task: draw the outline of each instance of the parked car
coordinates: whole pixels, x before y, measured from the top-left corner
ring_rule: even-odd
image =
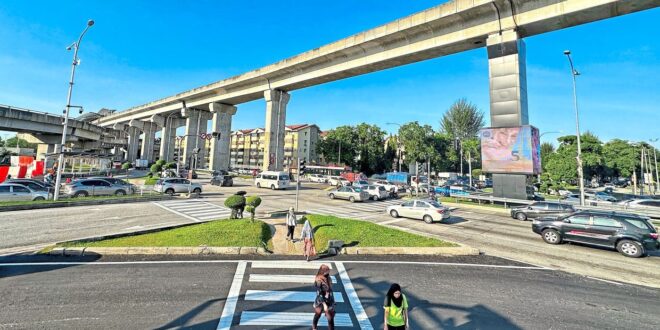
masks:
[[[331,185],[339,187],[351,186],[352,184],[350,181],[342,177],[332,177],[329,182],[330,182]]]
[[[365,180],[359,180],[352,182],[352,184],[351,185],[355,187],[360,187],[364,188],[368,186],[369,186],[369,182]]]
[[[39,191],[43,191],[52,192],[54,188],[50,185],[41,181],[30,179],[24,179],[20,178],[22,179],[10,179],[5,181],[4,183],[8,183],[17,184],[29,187],[33,190]]]
[[[320,174],[310,174],[308,177],[309,181],[312,182],[322,183],[326,183],[327,181],[326,177]]]
[[[134,193],[130,186],[122,185],[114,185],[105,180],[97,179],[78,179],[64,186],[64,194],[71,197],[103,196],[115,195],[120,196]]]
[[[109,182],[114,185],[119,186],[125,187],[126,191],[130,191],[130,193],[136,193],[138,189],[135,185],[121,179],[108,177],[90,177],[87,179],[100,179]]]
[[[328,195],[332,200],[336,198],[349,200],[350,202],[363,201],[369,200],[370,196],[368,192],[360,188],[352,187],[348,186],[344,186],[329,192]]]
[[[512,218],[522,221],[529,219],[533,219],[541,217],[552,217],[550,216],[559,217],[566,216],[575,212],[575,210],[572,205],[553,202],[536,202],[527,206],[512,208],[510,214]]]
[[[615,202],[619,201],[616,198],[605,192],[596,192],[594,195],[594,199],[600,201]]]
[[[341,177],[337,176],[329,176],[327,182],[328,184],[333,186],[337,186]]]
[[[228,175],[216,175],[211,178],[210,184],[212,185],[221,186],[229,186],[229,187],[233,186],[233,180],[232,176]]]
[[[0,184],[0,201],[5,202],[12,201],[37,201],[49,199],[49,195],[48,191],[40,190],[34,190],[30,187],[19,184],[9,183]]]
[[[559,244],[565,241],[575,242],[590,245],[612,248],[616,248],[622,254],[629,257],[641,257],[649,251],[655,251],[660,249],[660,242],[658,242],[658,233],[647,217],[626,213],[609,212],[588,210],[590,211],[581,211],[568,216],[557,218],[540,218],[533,221],[532,228],[533,232],[541,235],[545,242],[551,244]]]
[[[369,186],[361,187],[369,193],[371,199],[375,200],[375,201],[387,199],[389,196],[389,192],[384,188],[386,187],[375,185],[367,185]]]
[[[258,174],[255,178],[255,186],[259,188],[269,188],[273,190],[278,189],[288,189],[290,182],[290,177],[287,172],[279,171],[265,171]]]
[[[646,199],[635,199],[633,200],[625,200],[618,203],[617,204],[621,205],[625,208],[636,209],[656,209],[660,208],[660,200]]]
[[[163,178],[158,180],[154,186],[154,191],[171,195],[175,193],[186,193],[191,192],[197,194],[202,194],[202,188],[200,184],[191,182],[190,180],[181,178]]]
[[[389,206],[387,209],[387,213],[394,218],[403,217],[415,219],[420,219],[429,224],[433,223],[435,221],[442,221],[450,218],[450,210],[442,205],[438,202],[433,200],[410,200],[401,204]]]

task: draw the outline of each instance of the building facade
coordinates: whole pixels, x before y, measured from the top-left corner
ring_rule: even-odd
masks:
[[[265,130],[261,128],[248,129],[232,131],[230,143],[230,167],[238,169],[260,169],[263,167]],[[284,168],[295,168],[297,159],[303,159],[310,163],[318,163],[319,157],[316,149],[318,145],[320,137],[320,130],[317,125],[302,124],[298,125],[289,125],[285,127]]]

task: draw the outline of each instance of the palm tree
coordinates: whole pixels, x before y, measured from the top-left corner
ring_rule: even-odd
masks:
[[[455,141],[459,143],[460,149],[460,165],[461,177],[463,174],[463,142],[464,140],[476,137],[480,129],[484,127],[484,113],[477,108],[477,106],[469,102],[464,97],[455,102],[443,116],[442,120],[440,121],[441,129]]]

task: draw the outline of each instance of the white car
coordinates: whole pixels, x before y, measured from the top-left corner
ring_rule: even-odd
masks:
[[[326,177],[320,174],[309,174],[308,179],[311,182],[322,183],[326,183],[327,181]]]
[[[635,200],[627,200],[617,203],[617,204],[622,206],[627,209],[650,209],[652,210],[660,208],[660,200],[648,199],[637,199]]]
[[[370,194],[370,199],[376,200],[375,201],[388,199],[387,198],[389,197],[389,192],[384,188],[386,187],[375,185],[370,185],[366,186],[361,187]]]
[[[394,193],[398,192],[398,186],[395,184],[384,180],[380,180],[375,182],[375,185],[382,186],[388,191],[390,192],[394,192]]]
[[[422,220],[429,225],[435,221],[442,221],[450,218],[450,210],[439,203],[439,202],[431,200],[410,200],[398,205],[392,205],[387,208],[387,213],[394,217],[394,218],[403,217]]]
[[[329,185],[336,186],[337,186],[341,177],[337,176],[329,176],[327,181]]]
[[[369,186],[369,182],[365,180],[359,180],[352,183],[352,186],[356,187],[360,187],[365,188],[368,186]]]
[[[287,172],[277,171],[265,171],[258,174],[255,178],[255,186],[258,188],[269,188],[273,190],[280,189],[288,189],[290,182],[290,177]]]

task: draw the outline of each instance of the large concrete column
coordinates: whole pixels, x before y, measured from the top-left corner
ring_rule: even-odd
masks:
[[[140,159],[146,159],[151,164],[154,160],[154,152],[155,134],[158,129],[158,125],[152,122],[144,122],[142,131],[144,135],[142,142],[141,154]]]
[[[161,146],[160,151],[159,158],[164,160],[168,162],[174,161],[174,155],[177,149],[176,134],[177,128],[185,125],[187,120],[179,118],[171,118],[166,118],[164,125],[161,130]]]
[[[489,66],[490,100],[490,111],[491,127],[515,127],[528,124],[528,114],[526,76],[525,45],[514,30],[508,30],[489,36],[487,40],[487,47]],[[523,174],[493,174],[493,196],[520,199],[526,199],[527,176]]]
[[[131,120],[126,130],[128,134],[128,138],[127,159],[128,162],[135,162],[136,159],[138,159],[140,145],[139,140],[143,126],[143,122],[136,120]]]
[[[275,90],[264,91],[264,95],[266,102],[266,111],[265,132],[264,147],[263,170],[283,170],[284,147],[286,108],[290,95],[283,91]]]
[[[184,108],[181,112],[182,117],[186,118],[185,133],[186,136],[185,141],[185,148],[182,148],[182,155],[185,166],[190,166],[192,158],[195,155],[197,159],[197,163],[196,167],[200,168],[203,163],[205,155],[205,150],[204,145],[206,141],[202,139],[198,136],[202,133],[206,133],[208,120],[212,118],[212,116],[210,112],[198,109]],[[195,154],[194,150],[199,148],[199,152]]]
[[[212,123],[211,127],[212,133],[220,133],[219,138],[215,137],[211,140],[211,153],[209,157],[209,169],[218,171],[221,170],[228,170],[230,161],[230,149],[231,127],[232,118],[238,109],[235,106],[226,104],[216,103],[211,103],[209,106],[211,113],[213,113]]]

